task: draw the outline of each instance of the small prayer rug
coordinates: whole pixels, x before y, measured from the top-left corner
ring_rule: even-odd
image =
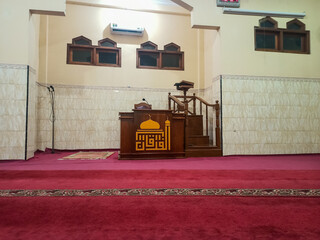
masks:
[[[68,156],[62,158],[57,160],[92,160],[105,159],[112,155],[115,152],[81,152],[80,150],[80,152],[72,154]]]

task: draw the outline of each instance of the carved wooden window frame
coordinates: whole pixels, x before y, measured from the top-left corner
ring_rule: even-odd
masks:
[[[255,49],[257,51],[280,52],[287,53],[310,54],[310,31],[305,30],[305,24],[298,20],[299,19],[294,19],[286,23],[287,28],[278,28],[278,23],[273,18],[269,17],[264,18],[259,20],[259,27],[255,26],[254,29],[255,33],[254,37]],[[271,35],[275,37],[275,49],[265,48],[257,48],[257,34]],[[301,50],[288,50],[284,44],[285,35],[301,36]],[[261,24],[266,21],[274,22],[274,27],[261,27]],[[297,29],[290,29],[291,23],[296,25],[301,27]]]
[[[161,58],[160,57],[162,69],[173,70],[184,70],[184,53],[180,51],[180,46],[172,42],[164,46],[164,50],[162,51]],[[169,66],[164,67],[163,59],[163,55],[173,55],[178,56],[179,60],[179,67],[167,67]],[[168,48],[173,47],[177,49],[175,50],[171,50]]]
[[[72,39],[72,44],[67,44],[67,63],[70,64],[88,65],[92,65],[94,61],[94,48],[92,45],[92,41],[89,39],[83,36],[80,36]],[[91,61],[89,62],[87,62],[73,61],[73,54],[75,50],[86,51],[84,50],[92,52],[91,53]],[[85,44],[77,43],[77,41],[82,41],[87,43]]]
[[[136,62],[136,66],[137,68],[152,69],[160,69],[160,52],[158,49],[158,45],[150,41],[148,41],[146,42],[141,44],[139,49],[136,50],[136,57],[137,55]],[[153,55],[157,56],[156,59],[156,66],[146,65],[142,65],[141,62],[141,56],[144,55]]]
[[[72,39],[72,44],[68,43],[67,46],[67,64],[83,65],[98,66],[117,67],[121,67],[121,48],[117,48],[117,43],[112,40],[108,38],[103,39],[98,41],[98,46],[92,45],[92,41],[84,36],[80,36]],[[87,50],[91,51],[91,62],[85,62],[73,61],[73,52],[76,50]],[[100,52],[115,53],[116,55],[116,62],[115,64],[111,63],[100,63],[99,60],[99,53],[102,53]],[[76,42],[80,40],[84,40],[83,41],[88,43],[86,44],[80,44]],[[108,42],[110,46],[103,46],[103,42]]]
[[[152,69],[173,70],[184,70],[184,52],[180,52],[180,46],[174,43],[170,43],[164,46],[164,50],[158,50],[158,46],[154,43],[150,41],[141,44],[141,47],[136,50],[137,51],[136,56],[136,66],[137,68],[148,69]],[[176,67],[163,66],[163,56],[167,54],[168,55],[173,55],[178,56],[179,60],[179,65],[180,66]],[[141,56],[144,55],[149,55],[147,54],[153,55],[157,55],[156,62],[156,66],[146,65],[142,65],[141,62]],[[173,46],[177,50],[171,50],[167,48],[169,48]]]
[[[122,67],[121,66],[121,48],[119,48],[117,47],[117,43],[108,38],[106,38],[99,41],[98,40],[98,45],[95,49],[96,55],[95,57],[96,65],[101,66]],[[109,63],[100,63],[99,60],[99,53],[102,53],[100,52],[109,53],[115,53],[116,55],[116,62],[115,64]],[[104,43],[107,42],[111,44],[113,46],[103,46],[102,44]]]

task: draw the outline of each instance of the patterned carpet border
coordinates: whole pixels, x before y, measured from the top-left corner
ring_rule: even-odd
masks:
[[[71,190],[70,189],[64,190],[0,190],[0,197],[74,197],[80,196],[84,197],[95,196],[233,196],[237,197],[241,196],[248,197],[320,197],[320,189],[188,189],[190,188],[155,189],[149,188],[151,189],[103,189],[81,190],[77,189]]]

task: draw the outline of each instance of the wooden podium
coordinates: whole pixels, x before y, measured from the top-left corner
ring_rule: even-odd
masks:
[[[119,112],[121,125],[120,146],[119,159],[154,159],[181,158],[185,157],[185,152],[184,148],[185,140],[184,136],[185,120],[184,114],[174,113],[170,110],[135,109],[133,109],[133,112]]]

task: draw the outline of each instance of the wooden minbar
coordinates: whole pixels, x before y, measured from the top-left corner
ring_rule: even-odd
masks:
[[[119,159],[156,159],[179,158],[184,158],[185,156],[184,144],[185,138],[184,136],[185,120],[184,114],[178,113],[174,113],[170,110],[155,110],[144,108],[139,108],[142,105],[138,105],[138,110],[134,108],[132,112],[120,112],[119,117],[121,126]]]

